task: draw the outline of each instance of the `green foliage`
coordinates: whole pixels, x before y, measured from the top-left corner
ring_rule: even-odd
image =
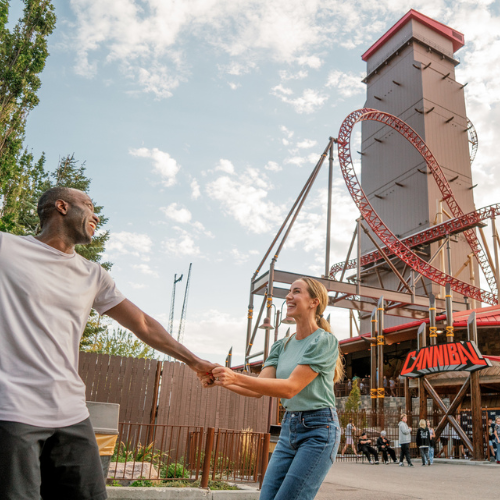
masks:
[[[130,486],[133,487],[152,487],[154,486],[153,481],[147,479],[143,477],[140,478],[140,479],[133,482]]]
[[[44,156],[35,161],[32,154],[23,149],[26,119],[29,113],[39,102],[37,94],[41,84],[39,75],[43,69],[48,55],[47,46],[47,38],[53,31],[56,20],[52,3],[47,0],[23,0],[25,5],[22,17],[11,32],[7,27],[9,12],[9,1],[0,0],[0,230],[20,234],[30,234],[36,226],[36,222],[33,211],[33,194],[44,181],[43,167],[45,160]]]
[[[171,463],[169,464],[165,464],[160,470],[160,478],[189,478],[190,474],[189,472],[182,463]]]
[[[156,355],[155,350],[148,345],[139,340],[133,333],[121,328],[112,331],[108,328],[99,326],[99,323],[95,323],[96,319],[91,317],[87,325],[87,329],[96,329],[95,336],[88,335],[86,344],[81,343],[80,349],[86,352],[95,352],[101,354],[106,354],[127,357],[154,359]]]
[[[163,460],[169,455],[166,453],[161,453],[154,450],[153,443],[143,447],[140,443],[135,447],[133,447],[131,442],[126,443],[120,442],[115,444],[114,452],[111,458],[110,462],[127,462],[136,461],[141,462],[143,461],[153,463],[157,463],[161,460]]]
[[[352,382],[352,388],[349,396],[346,402],[345,407],[345,412],[353,412],[358,411],[360,405],[361,399],[361,395],[358,383],[358,379],[354,379]]]

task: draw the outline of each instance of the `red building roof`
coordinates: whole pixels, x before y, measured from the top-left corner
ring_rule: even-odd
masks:
[[[454,53],[464,45],[464,35],[459,32],[412,9],[402,18],[366,51],[362,56],[362,60],[366,61],[389,40],[404,26],[412,19],[417,21],[452,41]]]

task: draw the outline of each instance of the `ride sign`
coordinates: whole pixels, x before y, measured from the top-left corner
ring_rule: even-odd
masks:
[[[471,372],[491,366],[491,362],[483,357],[479,351],[475,343],[471,341],[459,341],[461,342],[446,343],[438,345],[433,345],[421,348],[408,354],[401,372],[401,376],[416,378],[432,373],[456,371],[467,371]]]

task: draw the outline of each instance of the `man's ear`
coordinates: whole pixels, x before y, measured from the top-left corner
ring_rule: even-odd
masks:
[[[69,203],[61,199],[57,200],[56,199],[55,206],[56,210],[63,215],[66,215],[69,209]]]

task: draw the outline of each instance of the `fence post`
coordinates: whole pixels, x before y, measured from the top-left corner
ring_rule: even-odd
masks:
[[[210,466],[214,437],[215,429],[212,427],[207,428],[207,433],[204,459],[201,483],[200,488],[207,488],[208,486],[210,470]]]
[[[270,433],[266,433],[263,438],[263,445],[261,461],[261,472],[259,480],[259,488],[261,490],[264,477],[267,469],[269,457],[270,437]]]

